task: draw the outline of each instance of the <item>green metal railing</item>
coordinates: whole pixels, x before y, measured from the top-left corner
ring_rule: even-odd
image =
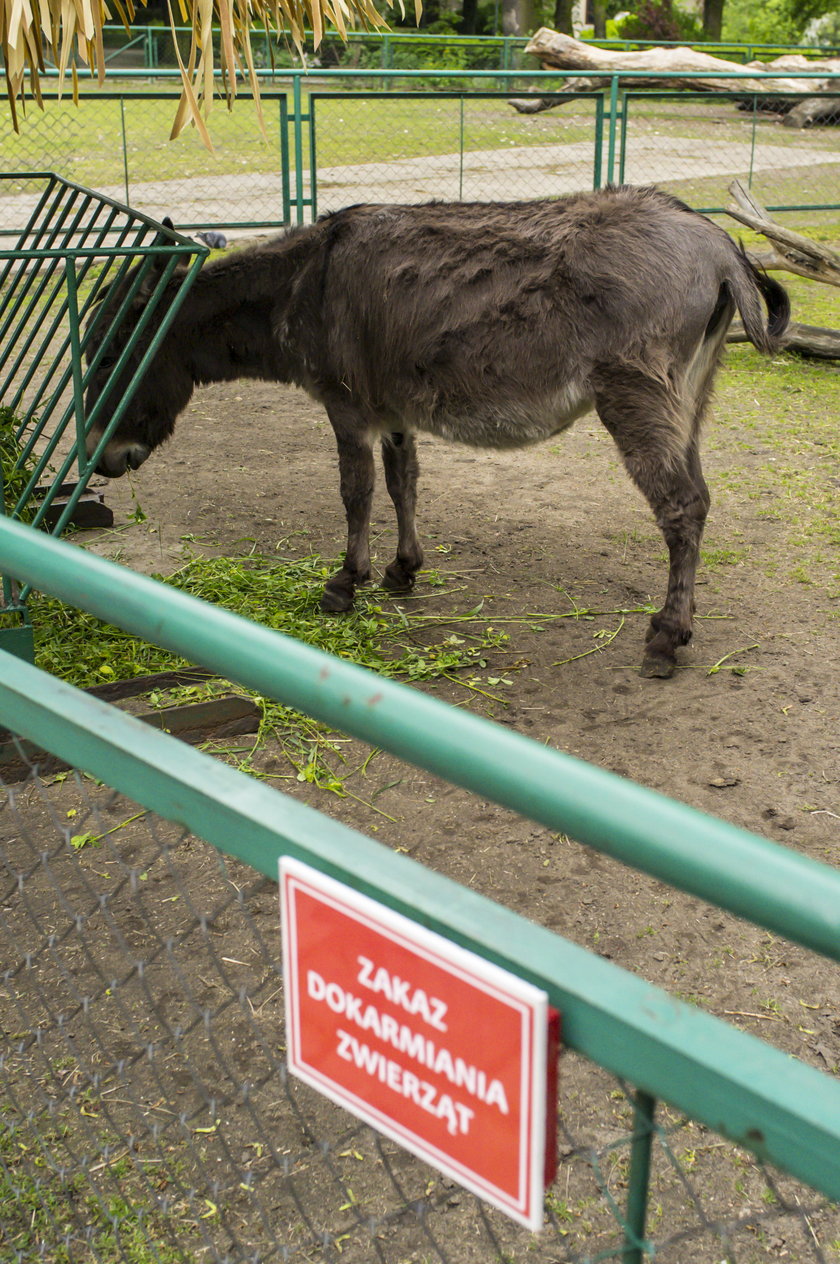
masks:
[[[12,189],[23,192],[29,208],[28,222],[10,246],[0,248],[0,397],[4,443],[4,467],[0,475],[0,512],[59,534],[70,524],[107,439],[116,426],[208,250],[161,227],[158,223],[114,201],[48,172],[0,174],[0,197]],[[32,645],[26,609],[27,588],[15,586],[3,572],[1,613],[12,625],[0,628],[0,644]],[[98,419],[157,311],[157,330],[115,408],[102,441],[89,457],[86,452],[85,436]],[[86,385],[114,345],[131,306],[142,286],[149,303],[104,379],[97,405],[85,416]],[[165,312],[157,310],[180,263],[180,283]]]
[[[663,1101],[832,1198],[840,1200],[840,1084],[832,1078],[692,1007],[604,960],[297,802],[29,666],[0,654],[0,717],[13,730],[274,879],[280,854],[295,856],[538,985],[562,1012],[565,1044],[636,1087],[634,1142],[623,1225],[626,1264],[646,1259],[645,1220],[650,1145],[656,1102]],[[277,699],[632,866],[840,962],[840,874],[835,870],[608,773],[226,612],[8,521],[0,521],[0,567],[12,575]]]

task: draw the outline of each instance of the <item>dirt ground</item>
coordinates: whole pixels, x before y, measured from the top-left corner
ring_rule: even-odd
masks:
[[[419,523],[428,563],[450,579],[441,591],[420,576],[417,591],[425,613],[465,613],[479,602],[511,639],[488,659],[487,675],[509,682],[486,688],[497,700],[446,682],[437,695],[824,862],[839,862],[837,609],[822,587],[802,585],[767,561],[792,545],[761,504],[719,487],[717,475],[735,458],[731,446],[710,442],[706,470],[714,499],[707,540],[721,555],[734,540],[749,545],[732,564],[710,565],[699,576],[697,634],[672,680],[643,680],[638,671],[647,615],[618,613],[662,599],[666,570],[663,546],[644,501],[632,488],[596,418],[588,415],[558,442],[515,453],[478,452],[422,437]],[[280,784],[318,808],[820,1068],[836,1073],[840,1062],[840,1006],[835,965],[381,753],[348,785],[366,804],[291,781]],[[322,410],[297,390],[241,382],[199,390],[170,440],[135,476],[104,487],[117,529],[78,537],[86,546],[136,569],[168,573],[182,561],[185,548],[233,557],[247,552],[339,556],[344,542],[333,436]],[[731,1260],[839,1258],[840,1220],[834,1215],[756,1237]],[[456,1262],[497,1258],[453,1193],[445,1257]],[[374,509],[375,566],[380,574],[395,548],[392,513],[381,478]],[[731,1171],[716,1190],[714,1152],[707,1169],[712,1201],[724,1219],[744,1212]],[[586,1098],[586,1071],[566,1079],[590,1114],[611,1095]],[[605,612],[591,619],[518,619],[526,614],[564,614],[575,606]],[[225,961],[245,955],[233,925],[224,937]],[[714,1245],[690,1249],[693,1261],[718,1261],[723,1253]],[[514,1258],[553,1260],[551,1240]],[[358,768],[367,752],[354,742],[344,747],[348,767]],[[440,1257],[422,1245],[392,1257],[419,1261]],[[259,911],[273,917],[275,893],[264,890]],[[194,896],[204,888],[206,864],[189,881]],[[678,1248],[661,1258],[683,1264],[689,1257]],[[132,520],[139,503],[146,520]]]
[[[491,689],[501,704],[450,685],[437,692],[532,737],[816,858],[837,864],[840,839],[836,610],[825,593],[764,572],[763,554],[785,545],[753,504],[733,494],[715,496],[716,464],[730,456],[713,450],[705,465],[714,501],[706,539],[720,546],[745,536],[753,545],[748,561],[700,572],[696,636],[673,680],[646,681],[637,673],[647,616],[630,613],[615,640],[591,654],[620,624],[621,615],[545,623],[541,632],[524,623],[502,624],[511,639],[490,667],[511,684]],[[375,800],[394,822],[351,801],[299,787],[318,807],[550,927],[824,1067],[840,1062],[837,969],[582,848],[383,755],[369,769],[363,798],[396,781]],[[480,452],[422,437],[419,523],[428,563],[455,578],[460,589],[454,600],[418,583],[425,611],[469,610],[479,601],[498,620],[532,612],[561,613],[575,605],[610,612],[661,600],[666,572],[664,549],[645,503],[631,486],[594,414],[582,420],[558,442],[511,454]],[[120,523],[139,502],[148,520],[101,539],[95,549],[140,569],[166,572],[177,565],[185,544],[232,556],[250,549],[340,556],[344,529],[333,439],[323,411],[300,391],[242,382],[199,391],[172,438],[133,478],[105,488]],[[380,478],[372,531],[380,574],[394,549],[393,514]],[[816,1035],[802,1036],[803,1002],[818,1008],[809,1012]],[[772,995],[781,1013],[761,1010]]]

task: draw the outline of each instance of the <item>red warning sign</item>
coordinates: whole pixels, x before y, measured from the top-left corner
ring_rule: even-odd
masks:
[[[542,1226],[546,1152],[546,1107],[556,1117],[555,1061],[548,1058],[549,1012],[545,993],[487,961],[300,862],[285,857],[280,860],[288,1070],[534,1231]],[[547,1077],[554,1087],[547,1104]]]

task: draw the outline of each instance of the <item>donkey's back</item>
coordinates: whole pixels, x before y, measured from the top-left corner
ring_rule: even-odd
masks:
[[[676,200],[653,189],[616,188],[557,201],[352,207],[325,222],[326,267],[321,312],[326,325],[326,376],[331,387],[337,378],[380,426],[423,430],[481,446],[517,446],[554,433],[595,403],[598,368],[620,362],[652,378],[685,375],[718,304],[739,303],[757,341],[767,338],[754,272],[726,233]]]

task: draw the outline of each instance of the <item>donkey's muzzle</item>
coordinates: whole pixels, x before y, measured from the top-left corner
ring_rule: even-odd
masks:
[[[150,454],[150,447],[141,443],[133,443],[118,445],[109,445],[103,453],[95,470],[96,474],[110,478],[116,478],[120,477],[130,470],[136,470],[143,464]]]

